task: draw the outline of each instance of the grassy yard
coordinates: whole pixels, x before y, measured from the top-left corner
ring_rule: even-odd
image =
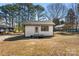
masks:
[[[34,39],[18,40],[12,41],[6,41],[0,42],[0,55],[16,55],[21,56],[19,55],[24,56],[24,55],[27,56],[25,55],[30,56],[28,55],[35,56],[41,56],[45,55],[43,56],[50,55],[48,56],[54,55],[52,56],[56,55],[54,56],[70,55],[79,55],[79,34],[78,33],[74,33],[73,35],[73,33],[69,33],[55,32],[55,33],[54,37],[47,38],[43,38],[39,39],[38,38]]]

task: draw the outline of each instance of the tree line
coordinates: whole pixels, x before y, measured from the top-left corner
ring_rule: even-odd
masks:
[[[49,4],[48,8],[50,13],[51,18],[55,24],[55,25],[64,24],[64,26],[63,30],[70,31],[75,30],[77,32],[79,30],[78,26],[79,22],[79,4],[75,3],[72,3],[70,4],[71,8],[67,8],[67,6],[63,4],[59,3],[55,4]],[[63,19],[63,17],[65,21],[60,21],[60,19]],[[68,7],[69,7],[69,6],[68,5]]]
[[[6,27],[8,25],[12,27],[13,27],[17,28],[14,30],[18,30],[20,32],[23,28],[22,23],[26,21],[33,21],[38,20],[36,21],[50,20],[54,22],[56,24],[54,25],[65,24],[65,28],[68,29],[72,28],[72,27],[75,23],[76,25],[75,24],[76,28],[77,31],[78,18],[79,8],[79,4],[71,4],[71,8],[68,9],[66,5],[65,4],[57,3],[52,3],[47,5],[46,8],[46,10],[43,6],[39,5],[35,5],[31,3],[15,3],[11,4],[7,4],[2,6],[0,6],[0,19],[5,21]],[[59,20],[63,19],[64,17],[65,21],[61,21]]]
[[[28,20],[28,21],[31,20],[36,20],[37,19],[38,21],[42,19],[43,18],[45,18],[43,16],[44,12],[43,14],[44,9],[45,8],[39,5],[34,5],[31,3],[17,3],[15,4],[9,4],[2,6],[0,6],[0,12],[1,10],[0,14],[0,18],[5,21],[6,25],[8,25],[12,27],[16,27],[19,32],[21,30],[23,26],[22,27],[22,23]],[[36,17],[37,17],[38,18],[36,18]]]

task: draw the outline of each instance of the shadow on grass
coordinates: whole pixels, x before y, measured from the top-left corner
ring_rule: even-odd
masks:
[[[79,32],[59,32],[56,34],[68,36],[77,35],[78,34],[79,36]]]
[[[20,35],[20,36],[13,37],[5,39],[4,41],[13,41],[20,40],[24,40],[35,39],[47,39],[52,37],[53,36],[43,37],[25,37],[24,35]]]

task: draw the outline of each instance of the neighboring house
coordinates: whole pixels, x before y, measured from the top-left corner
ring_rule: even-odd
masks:
[[[4,25],[0,25],[0,33],[6,32],[4,33],[12,32],[14,28]]]
[[[54,23],[51,21],[28,21],[24,23],[25,31],[24,29],[25,35],[25,37],[36,36],[53,36],[54,34],[53,33],[53,29]]]
[[[63,24],[55,26],[55,30],[59,31],[63,30],[65,24]]]

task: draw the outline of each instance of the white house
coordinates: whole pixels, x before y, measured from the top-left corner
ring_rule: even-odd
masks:
[[[24,23],[24,29],[25,27],[24,33],[25,31],[25,37],[36,36],[53,36],[54,35],[53,32],[53,27],[54,23],[51,21],[28,21]]]

